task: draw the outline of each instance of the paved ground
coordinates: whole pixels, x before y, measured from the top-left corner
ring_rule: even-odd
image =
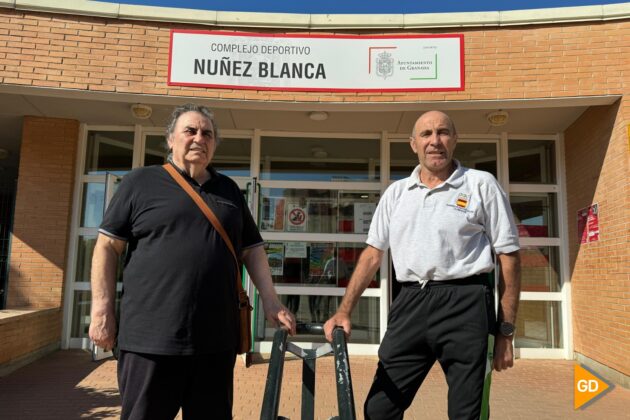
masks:
[[[120,408],[115,375],[116,361],[92,362],[88,353],[77,350],[56,352],[0,379],[0,419],[109,419],[118,417]],[[618,386],[584,410],[573,410],[573,361],[517,360],[514,368],[507,372],[494,375],[491,403],[493,419],[630,419],[630,390]],[[259,418],[268,364],[263,359],[247,370],[239,358],[236,370],[234,419],[255,419]],[[443,374],[439,368],[434,367],[404,419],[445,419],[447,390]],[[327,419],[335,414],[336,402],[332,357],[317,360],[316,419]],[[288,359],[285,366],[280,415],[296,420],[300,418],[301,361]],[[351,371],[359,419],[363,418],[360,408],[368,390],[376,364],[376,358],[355,356],[351,360]],[[212,419],[210,406],[208,419]]]

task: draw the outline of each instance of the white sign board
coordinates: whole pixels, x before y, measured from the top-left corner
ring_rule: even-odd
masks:
[[[168,85],[242,89],[300,91],[351,91],[356,92],[379,91],[455,91],[464,89],[464,75],[463,34],[379,36],[333,35],[300,35],[172,30],[170,42],[168,80]]]

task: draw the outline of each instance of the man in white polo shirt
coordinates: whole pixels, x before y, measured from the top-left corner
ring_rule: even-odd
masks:
[[[456,127],[447,115],[438,111],[429,111],[420,116],[414,126],[410,143],[420,162],[408,178],[395,182],[385,192],[373,217],[367,240],[368,245],[361,255],[338,311],[325,325],[326,336],[330,341],[333,328],[340,325],[349,336],[351,329],[350,313],[379,268],[384,253],[390,246],[397,279],[403,286],[389,313],[388,328],[380,347],[378,368],[364,407],[365,419],[401,419],[427,374],[436,360],[440,363],[449,385],[448,402],[449,419],[479,419],[480,413],[489,333],[496,334],[493,366],[498,372],[513,366],[513,336],[520,289],[520,269],[518,233],[514,223],[508,199],[492,174],[463,167],[453,157],[457,139]],[[495,316],[493,291],[486,274],[495,269],[495,258],[499,261],[500,270],[498,323]]]

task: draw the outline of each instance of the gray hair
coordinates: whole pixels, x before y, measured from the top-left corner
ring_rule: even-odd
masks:
[[[173,133],[177,122],[180,116],[188,112],[196,112],[205,116],[211,122],[214,132],[215,140],[218,146],[220,142],[219,131],[212,111],[208,108],[204,106],[191,103],[188,103],[177,107],[173,110],[166,127],[166,135],[167,143]]]

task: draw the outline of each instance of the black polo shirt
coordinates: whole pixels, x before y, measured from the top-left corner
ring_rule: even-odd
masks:
[[[238,320],[235,266],[232,255],[220,236],[190,197],[161,166],[152,166],[133,170],[124,177],[107,210],[99,232],[128,242],[127,256],[124,264],[123,283],[118,339],[120,349],[137,352],[170,355],[185,355],[211,353],[235,348],[238,336]],[[230,179],[209,168],[212,177],[202,185],[183,173],[184,177],[203,198],[219,219],[232,241],[237,255],[246,248],[262,244],[262,239],[238,186]]]

